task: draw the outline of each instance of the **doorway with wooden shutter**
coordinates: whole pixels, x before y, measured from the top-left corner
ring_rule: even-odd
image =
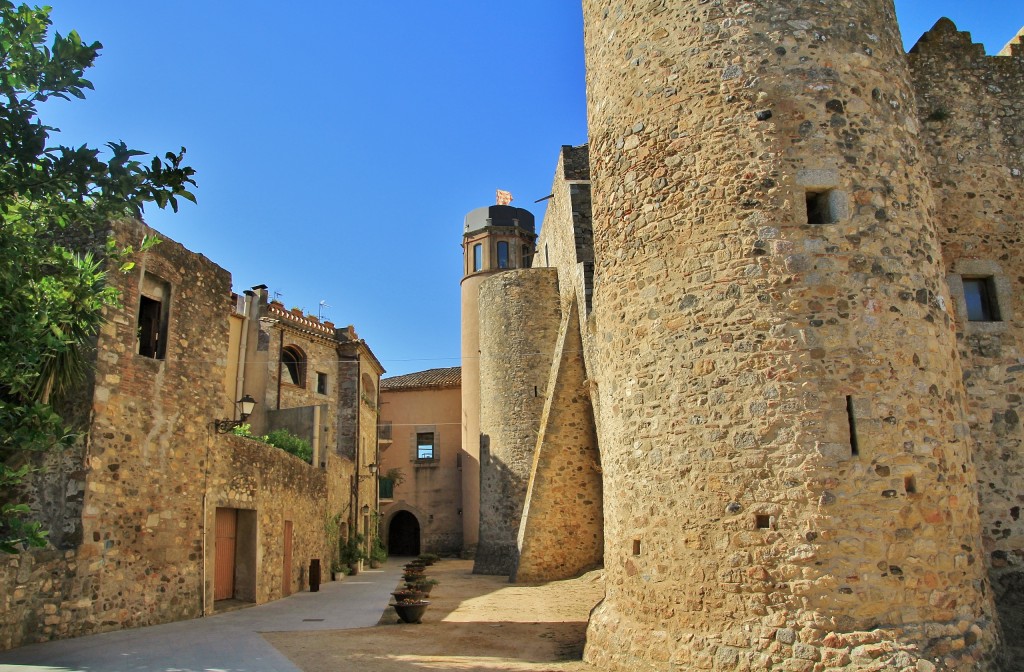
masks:
[[[255,510],[218,507],[215,512],[214,581],[214,597],[215,601],[228,600],[237,600],[245,602],[256,602],[256,553],[257,519]]]

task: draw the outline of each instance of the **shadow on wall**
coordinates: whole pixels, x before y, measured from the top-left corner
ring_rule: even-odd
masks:
[[[525,465],[525,473],[521,474],[490,453],[490,436],[481,433],[480,438],[480,519],[479,540],[473,570],[474,574],[511,576],[518,562],[518,532],[528,490],[530,464]],[[532,461],[532,453],[523,459]]]
[[[1019,671],[1024,672],[1024,574],[1017,572],[1012,572],[993,579],[994,598],[1007,648],[1007,672]]]

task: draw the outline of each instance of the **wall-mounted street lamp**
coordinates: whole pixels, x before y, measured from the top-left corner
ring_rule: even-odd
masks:
[[[367,467],[369,474],[361,475],[358,476],[358,480],[362,481],[375,475],[378,469],[378,465],[374,463],[370,463]]]
[[[369,515],[370,511],[370,508],[368,504],[364,504],[361,509],[362,514],[365,516]]]
[[[239,409],[239,420],[223,419],[218,419],[214,421],[215,430],[219,433],[226,433],[243,424],[251,414],[257,401],[247,393],[236,404]]]

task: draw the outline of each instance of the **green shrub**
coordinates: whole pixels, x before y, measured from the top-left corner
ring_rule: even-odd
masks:
[[[312,458],[312,450],[310,442],[294,435],[286,429],[277,429],[270,432],[266,438],[266,442],[270,444],[302,459],[307,462],[311,462]]]
[[[234,435],[266,443],[298,457],[311,464],[312,458],[312,451],[311,444],[306,440],[293,434],[287,429],[275,429],[266,435],[258,436],[251,433],[251,424],[242,424],[232,430]]]

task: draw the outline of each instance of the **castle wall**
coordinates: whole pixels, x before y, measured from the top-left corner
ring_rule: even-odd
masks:
[[[564,311],[573,299],[577,299],[585,320],[591,287],[590,278],[593,266],[593,232],[591,218],[589,159],[588,147],[584,145],[579,147],[565,146],[561,148],[552,187],[552,194],[549,198],[533,261],[533,267],[553,267],[558,270],[562,307]]]
[[[572,578],[601,565],[603,556],[603,523],[601,467],[587,380],[577,307],[574,300],[564,311],[549,381],[518,539],[518,561],[511,578],[512,582],[538,582]]]
[[[917,662],[963,670],[985,668],[997,641],[986,580],[954,328],[934,224],[934,201],[921,160],[916,111],[891,1],[849,0],[841,3],[701,2],[626,2],[584,1],[595,250],[594,334],[598,357],[591,364],[599,395],[599,437],[604,471],[606,598],[591,616],[585,657],[604,669],[697,669],[911,667]]]
[[[547,387],[551,360],[560,326],[559,296],[556,272],[552,269],[506,270],[481,283],[479,290],[480,404],[481,465],[479,542],[474,565],[474,574],[511,574],[516,563],[518,530],[524,505]]]
[[[1024,633],[1024,522],[1020,518],[1024,472],[1020,413],[1024,365],[1024,318],[1020,301],[1024,270],[1020,249],[1024,227],[1024,64],[1023,55],[990,57],[947,19],[941,21],[921,39],[909,56],[922,125],[929,172],[936,195],[936,220],[956,316],[957,348],[962,362],[970,432],[977,445],[974,460],[977,466],[984,551],[1008,645],[1014,648],[1010,658],[1024,659],[1020,634]],[[999,311],[994,320],[968,320],[963,279],[987,278]]]

